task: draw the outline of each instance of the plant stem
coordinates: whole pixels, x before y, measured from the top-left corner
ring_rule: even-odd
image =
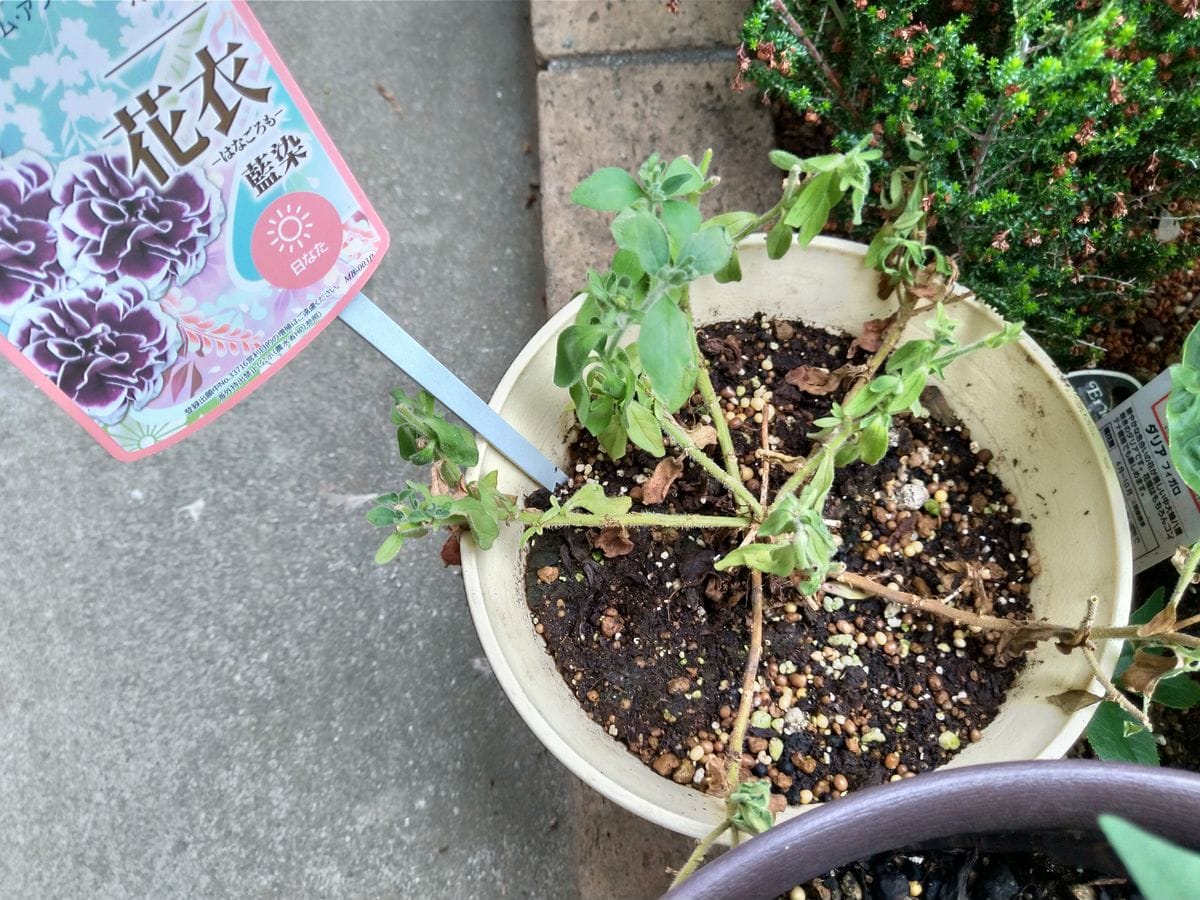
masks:
[[[1173,644],[1194,649],[1200,649],[1200,637],[1182,633],[1178,630],[1154,635],[1139,635],[1139,626],[1125,626],[1094,629],[1091,633],[1091,637],[1098,640],[1111,639],[1122,639],[1137,643],[1168,647]]]
[[[739,502],[749,508],[756,520],[762,520],[763,508],[737,477],[731,475],[714,462],[687,434],[685,430],[671,415],[660,411],[659,420],[664,430],[687,454],[711,476],[725,486]]]
[[[763,617],[762,571],[751,570],[751,634],[743,677],[741,696],[730,739],[727,783],[731,793],[739,782],[741,761],[746,733],[749,723],[757,673],[761,658]]]
[[[1193,578],[1200,563],[1200,540],[1192,546],[1181,571],[1179,580],[1169,600],[1166,608],[1174,614],[1183,595]]]
[[[1136,719],[1141,726],[1148,732],[1153,732],[1152,723],[1142,710],[1138,709],[1115,685],[1105,674],[1093,649],[1088,643],[1080,644],[1080,649],[1092,670],[1094,675],[1104,688],[1106,699],[1116,703],[1124,710]]]
[[[888,587],[862,575],[846,572],[836,577],[837,581],[859,590],[905,606],[943,618],[950,619],[962,625],[993,631],[1011,631],[1019,629],[1026,624],[1020,621],[992,616],[986,616],[951,606],[937,599],[924,597]],[[1062,627],[1062,632],[1069,633],[1074,631],[1074,627]]]
[[[730,432],[710,377],[707,366],[701,364],[698,382],[701,394],[708,408],[718,440],[724,461],[726,470],[732,478],[739,478],[739,467]]]
[[[727,817],[717,826],[700,840],[686,862],[670,885],[670,889],[674,889],[692,875],[716,840],[728,829],[732,826],[732,820]]]
[[[829,435],[817,450],[807,458],[803,465],[792,474],[779,489],[773,502],[771,509],[778,505],[782,498],[793,493],[803,485],[815,472],[823,456],[828,453],[835,453],[849,439],[852,429],[846,426],[842,426]]]
[[[618,515],[601,515],[564,511],[543,527],[603,527],[611,525],[620,525],[628,527],[701,528],[732,528],[741,529],[749,527],[752,523],[746,518],[730,516],[656,513],[651,512],[637,513],[630,512]],[[525,524],[537,524],[541,516],[545,514],[545,510],[527,509],[518,512],[517,520]]]

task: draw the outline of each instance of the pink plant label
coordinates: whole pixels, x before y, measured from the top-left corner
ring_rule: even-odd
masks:
[[[192,2],[129,0],[84,5],[64,0],[0,1],[0,350],[120,460],[132,460],[161,450],[212,420],[265,382],[336,317],[367,281],[388,247],[387,232],[243,0]]]

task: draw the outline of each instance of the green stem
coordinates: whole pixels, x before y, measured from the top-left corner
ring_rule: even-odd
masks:
[[[669,888],[674,889],[692,875],[704,858],[708,851],[724,832],[732,826],[732,821],[728,817],[701,839],[683,867],[678,873]]]
[[[762,520],[763,508],[741,482],[739,477],[732,476],[713,461],[705,452],[701,450],[672,416],[660,410],[659,420],[665,432],[699,465],[711,476],[725,486],[738,501],[749,509],[757,520]]]
[[[798,490],[815,472],[823,456],[829,453],[835,453],[849,438],[854,429],[850,423],[841,426],[826,439],[818,449],[816,453],[812,454],[799,469],[791,475],[779,489],[768,513],[775,508],[782,499]]]
[[[715,429],[727,472],[733,478],[740,478],[739,467],[730,432],[706,366],[701,364],[698,382],[701,394],[707,406]]]
[[[655,513],[626,513],[618,515],[603,515],[565,511],[560,513],[551,521],[544,523],[544,527],[603,527],[611,525],[621,525],[627,527],[701,528],[720,528],[743,529],[752,525],[748,518],[729,516]],[[545,515],[545,510],[527,509],[518,513],[517,520],[525,524],[537,524],[541,516]]]
[[[739,783],[741,761],[746,733],[749,725],[755,686],[762,648],[763,611],[762,572],[751,569],[751,628],[747,659],[743,673],[742,691],[729,743],[729,760],[727,774],[728,790],[732,793]]]

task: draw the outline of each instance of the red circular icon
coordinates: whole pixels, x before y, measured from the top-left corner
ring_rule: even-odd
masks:
[[[272,202],[260,216],[253,230],[251,250],[255,265],[264,278],[273,285],[289,289],[299,289],[315,283],[325,276],[334,265],[340,252],[342,239],[342,223],[337,211],[327,199],[310,192],[292,192]]]

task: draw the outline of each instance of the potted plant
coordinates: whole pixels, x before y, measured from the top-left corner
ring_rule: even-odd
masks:
[[[752,900],[786,895],[793,887],[850,863],[886,851],[911,848],[913,853],[928,852],[931,846],[972,848],[1004,836],[1024,848],[1053,847],[1066,864],[1111,875],[1124,874],[1111,855],[1099,851],[1100,819],[1119,816],[1186,847],[1200,850],[1200,841],[1192,824],[1200,813],[1200,774],[1122,764],[1081,761],[1039,761],[968,767],[935,773],[900,784],[867,789],[846,800],[784,824],[715,860],[666,895],[672,900]],[[1195,887],[1197,856],[1184,853],[1174,857],[1155,857],[1144,844],[1134,858],[1119,853],[1148,897],[1183,897]],[[1117,825],[1115,847],[1123,852],[1130,828]],[[1137,857],[1144,863],[1154,862],[1148,878]],[[1113,837],[1113,822],[1105,821],[1103,831]]]
[[[581,184],[573,196],[585,206],[612,212],[617,251],[610,271],[589,274],[587,290],[534,337],[498,386],[492,405],[551,457],[566,464],[566,436],[579,422],[595,468],[616,477],[631,444],[655,463],[642,484],[610,494],[579,461],[573,485],[521,508],[533,485],[497,455],[436,415],[431,398],[398,396],[394,419],[403,456],[434,465],[433,482],[380,497],[370,519],[389,530],[378,558],[393,557],[408,539],[445,526],[456,532],[443,558],[462,561],[472,613],[494,672],[528,725],[564,764],[616,802],[666,827],[711,841],[765,830],[784,795],[801,803],[848,793],[851,779],[829,771],[808,791],[786,770],[816,758],[788,749],[811,737],[861,760],[869,777],[896,779],[954,756],[952,765],[1063,754],[1088,718],[1054,702],[1063,692],[1084,691],[1116,661],[1116,647],[1093,654],[1088,639],[1128,617],[1129,537],[1108,457],[1083,410],[1044,354],[955,283],[953,264],[925,242],[924,175],[918,165],[894,173],[882,198],[887,218],[869,247],[816,237],[833,209],[844,201],[856,216],[870,187],[870,166],[879,155],[863,141],[848,152],[804,160],[777,151],[771,159],[785,174],[780,202],[765,214],[732,213],[704,222],[696,207],[709,187],[708,162],[652,157],[635,175],[605,168]],[[705,650],[685,643],[653,715],[692,714],[715,694],[732,700],[707,739],[666,747],[651,728],[640,758],[612,739],[616,722],[591,720],[576,699],[589,685],[564,682],[541,637],[589,574],[651,541],[667,547],[646,568],[677,567],[681,539],[698,546],[687,579],[706,581],[712,615],[724,615],[739,643],[724,678],[701,684]],[[940,684],[972,647],[997,659],[1029,656],[994,720],[980,729]],[[741,394],[705,362],[693,326],[749,317],[767,342]],[[851,365],[795,366],[774,376],[769,337],[795,341],[770,321],[803,320],[859,337],[825,335],[826,353]],[[888,711],[821,712],[866,665],[859,652],[906,684],[886,686]],[[938,426],[972,438],[934,460],[911,432],[934,385],[965,424]],[[615,583],[608,593],[571,602],[592,612],[571,617],[599,649],[618,650],[627,629]],[[826,519],[835,506],[849,518],[850,497],[835,496],[837,480],[881,466],[889,474],[878,487],[858,490],[880,518],[860,531]],[[767,660],[763,623],[797,632],[806,616],[828,626],[806,646],[823,650],[822,660]],[[990,518],[1008,535],[1004,558],[941,559],[936,528],[959,544]],[[502,528],[507,521],[524,526],[524,541],[573,528],[583,542],[559,552],[581,564],[570,576],[554,565],[526,565],[521,528]],[[820,413],[789,412],[763,387],[787,383]],[[1026,586],[999,577],[1006,571],[1040,572],[1029,589],[1030,611],[1015,612]],[[906,709],[932,702],[924,734],[907,733]],[[870,574],[847,570],[836,558],[839,545],[869,561]],[[940,569],[927,580],[898,573],[900,557]],[[935,468],[954,459],[967,468],[942,490]],[[772,425],[791,432],[793,443],[771,442]],[[526,589],[556,610],[530,609]],[[725,361],[726,376],[743,368],[735,353]],[[965,490],[971,476],[987,480],[975,494]],[[1062,654],[1052,645],[1084,647],[1084,653]],[[671,498],[692,489],[692,508]],[[633,667],[663,672],[654,659]],[[1032,523],[1034,551],[1023,544]]]

